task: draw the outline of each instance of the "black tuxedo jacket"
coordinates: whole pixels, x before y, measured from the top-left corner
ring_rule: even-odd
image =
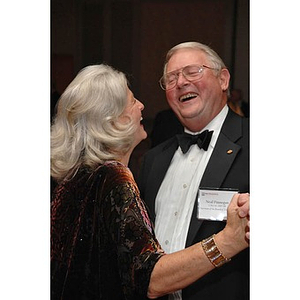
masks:
[[[216,144],[199,185],[201,187],[226,188],[237,188],[241,192],[249,192],[249,120],[239,116],[229,109],[228,114],[224,122]],[[183,290],[183,300],[200,299],[219,300],[219,299],[242,300],[249,299],[249,249],[246,249],[232,259],[232,261],[224,265],[220,268],[214,270],[190,286]],[[143,159],[138,182],[142,197],[148,205],[150,215],[155,225],[155,199],[161,184],[164,178],[174,154],[178,147],[178,143],[175,136],[147,152]],[[198,242],[211,235],[218,232],[224,228],[226,222],[210,221],[201,221],[196,218],[196,200],[191,220],[187,238],[186,247]]]

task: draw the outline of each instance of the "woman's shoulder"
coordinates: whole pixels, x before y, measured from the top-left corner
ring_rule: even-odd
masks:
[[[102,166],[107,172],[111,174],[126,173],[130,173],[130,172],[129,168],[120,162],[118,161],[106,161]]]
[[[106,179],[110,181],[110,182],[119,183],[131,181],[133,180],[133,176],[129,168],[120,162],[116,161],[106,161],[106,162],[99,166],[95,171],[97,173],[105,174]]]

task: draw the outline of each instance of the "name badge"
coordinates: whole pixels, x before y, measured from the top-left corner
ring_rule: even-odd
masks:
[[[223,221],[227,220],[227,208],[234,194],[238,193],[238,190],[234,189],[216,189],[200,188],[199,190],[198,197],[197,202],[198,200],[197,218],[200,219],[216,221]]]

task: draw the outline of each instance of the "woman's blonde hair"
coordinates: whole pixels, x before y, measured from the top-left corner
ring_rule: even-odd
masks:
[[[70,176],[76,172],[80,166],[87,166],[92,169],[98,165],[108,160],[118,160],[131,148],[134,137],[135,128],[131,120],[126,124],[122,124],[117,120],[126,107],[128,92],[128,83],[125,75],[109,66],[101,64],[86,67],[80,71],[73,81],[69,85],[59,99],[57,110],[57,114],[51,127],[51,176],[58,181]]]

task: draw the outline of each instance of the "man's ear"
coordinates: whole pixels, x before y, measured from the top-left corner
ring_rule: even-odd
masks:
[[[220,72],[219,78],[221,87],[223,91],[226,91],[228,89],[229,85],[230,78],[230,74],[228,70],[229,69],[222,69]]]

